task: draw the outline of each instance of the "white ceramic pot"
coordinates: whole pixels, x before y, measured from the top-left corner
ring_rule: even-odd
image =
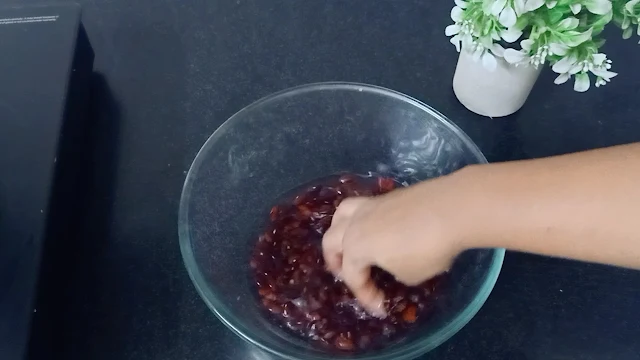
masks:
[[[496,58],[497,66],[495,70],[491,71],[485,68],[480,61],[474,61],[469,51],[461,50],[453,80],[453,89],[456,96],[461,103],[472,112],[489,117],[500,117],[512,114],[522,107],[539,75],[542,67],[535,68],[531,66],[513,66],[501,58]]]

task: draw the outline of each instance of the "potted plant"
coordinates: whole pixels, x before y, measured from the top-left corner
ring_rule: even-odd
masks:
[[[635,31],[640,36],[640,0],[456,0],[450,15],[454,22],[445,29],[445,34],[451,37],[451,42],[460,54],[453,81],[454,92],[463,105],[472,111],[485,116],[496,117],[512,114],[523,105],[540,72],[542,65],[549,64],[554,72],[559,73],[554,83],[561,84],[573,78],[575,91],[582,92],[589,90],[592,78],[596,87],[604,85],[618,74],[611,71],[611,61],[600,50],[604,42],[600,35],[606,25],[613,22],[620,26],[623,38],[630,38]]]

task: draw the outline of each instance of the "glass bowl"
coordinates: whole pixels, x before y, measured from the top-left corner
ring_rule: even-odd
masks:
[[[486,163],[485,157],[467,135],[444,116],[423,103],[395,91],[363,84],[341,83],[318,83],[288,89],[259,100],[236,113],[214,132],[198,153],[188,173],[183,189],[179,214],[180,247],[187,270],[201,297],[220,320],[240,337],[262,349],[286,359],[333,360],[341,355],[327,352],[291,335],[269,321],[258,304],[248,265],[250,254],[270,209],[282,194],[305,183],[340,172],[389,174],[411,183],[450,173],[469,164]],[[435,312],[424,324],[383,349],[372,352],[343,356],[350,359],[412,359],[440,345],[467,324],[486,300],[496,281],[503,261],[504,249],[477,249],[460,254],[449,274],[446,289],[437,301]]]

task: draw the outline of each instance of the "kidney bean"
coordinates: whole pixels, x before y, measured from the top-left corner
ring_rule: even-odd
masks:
[[[308,206],[304,205],[299,205],[297,208],[299,213],[305,218],[310,217],[311,217],[312,213]]]
[[[340,334],[335,340],[334,345],[340,350],[353,350],[354,348],[354,344],[352,340],[348,338],[345,334]]]
[[[270,211],[270,218],[273,222],[274,221],[278,218],[279,213],[279,209],[278,206],[274,206]]]
[[[395,181],[391,178],[383,177],[379,177],[377,180],[378,189],[380,193],[386,193],[391,191],[395,189],[396,185]]]
[[[295,197],[292,203],[297,206],[302,204],[306,202],[307,199],[306,194],[300,194]]]
[[[306,318],[310,321],[314,322],[319,320],[322,318],[319,313],[315,312],[311,312],[306,314]]]
[[[324,333],[323,337],[325,340],[329,340],[336,336],[336,332],[334,331],[329,330]]]
[[[386,193],[401,185],[387,177],[364,177],[351,174],[343,174],[309,187],[304,191],[272,207],[269,212],[269,224],[265,232],[260,235],[249,261],[250,269],[254,274],[257,293],[265,310],[275,322],[284,328],[321,346],[342,352],[365,351],[394,340],[411,329],[434,308],[433,301],[438,288],[439,280],[428,281],[416,287],[408,287],[396,281],[392,275],[378,268],[372,269],[372,279],[386,293],[384,305],[389,314],[385,319],[379,319],[371,316],[360,306],[344,283],[336,279],[325,268],[321,247],[322,237],[329,227],[336,208],[345,197],[362,195],[368,196]]]
[[[416,313],[417,311],[416,306],[412,304],[412,305],[407,306],[402,313],[402,318],[405,322],[409,323],[413,323],[416,321],[417,317]]]
[[[345,184],[354,182],[355,176],[350,174],[345,174],[341,176],[340,175],[339,181],[341,184]]]
[[[283,308],[279,304],[274,301],[267,298],[263,298],[263,304],[269,312],[273,313],[274,314],[278,314],[282,313]]]

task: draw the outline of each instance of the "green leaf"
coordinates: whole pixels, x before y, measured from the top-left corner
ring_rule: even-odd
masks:
[[[568,31],[562,34],[562,39],[563,43],[570,47],[575,47],[591,39],[592,29],[590,29],[582,33],[575,31]]]
[[[484,35],[490,34],[491,30],[493,26],[493,22],[491,21],[487,21],[484,26],[483,30],[482,30],[481,34]]]
[[[636,14],[637,6],[640,2],[640,0],[632,0],[627,3],[626,2],[625,9],[631,14]]]
[[[529,26],[530,24],[530,20],[528,14],[524,14],[526,15],[521,16],[518,18],[514,27],[515,27],[518,29],[522,30]]]
[[[557,6],[570,6],[572,4],[576,3],[576,0],[559,0]]]
[[[491,10],[493,5],[495,1],[490,1],[484,0],[482,3],[482,12],[483,12],[488,15],[489,14],[491,14]]]
[[[602,47],[606,42],[606,40],[602,38],[598,38],[593,40],[594,44],[598,49]]]
[[[611,22],[612,18],[612,14],[610,11],[609,13],[602,16],[598,16],[593,18],[596,20],[591,23],[591,26],[594,30],[594,32],[600,33],[609,22]]]
[[[548,11],[548,20],[547,24],[552,25],[552,24],[556,24],[562,20],[564,16],[563,12],[561,9],[553,8]]]

